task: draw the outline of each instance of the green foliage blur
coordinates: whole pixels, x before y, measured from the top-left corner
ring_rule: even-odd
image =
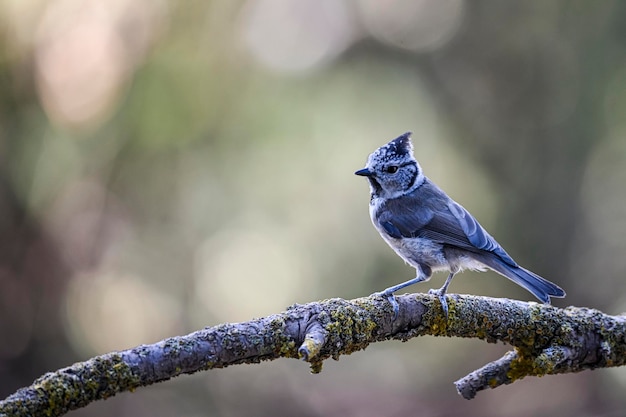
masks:
[[[288,305],[332,297],[357,298],[413,277],[413,271],[385,245],[369,222],[367,182],[353,175],[374,149],[407,130],[413,131],[416,154],[428,176],[471,211],[519,263],[564,287],[569,297],[554,304],[588,306],[614,315],[625,310],[626,239],[626,4],[618,1],[310,0],[185,1],[167,0],[0,0],[0,398],[47,372],[108,351],[125,349],[223,322],[243,321],[284,310]],[[320,375],[310,375],[305,363],[287,360],[196,374],[91,405],[71,416],[232,416],[405,415],[440,416],[619,415],[625,406],[626,371],[619,369],[526,380],[485,393],[468,403],[457,395],[451,382],[503,354],[507,348],[475,341],[423,338],[404,344],[382,343],[326,366]],[[494,273],[466,273],[456,278],[449,291],[532,300],[532,296]],[[417,292],[440,286],[443,276],[436,275],[431,282],[408,289]]]

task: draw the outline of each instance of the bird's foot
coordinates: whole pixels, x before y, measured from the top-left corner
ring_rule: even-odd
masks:
[[[379,296],[387,299],[387,300],[392,306],[394,315],[393,316],[393,320],[395,321],[398,316],[399,310],[399,305],[395,298],[393,292],[389,292],[388,290],[384,290],[386,291],[378,292],[377,292],[371,295],[375,296]]]
[[[443,312],[447,320],[448,316],[448,307],[445,295],[446,294],[445,289],[446,288],[442,288],[440,289],[430,289],[428,293],[432,295],[436,295],[438,298],[441,304]]]

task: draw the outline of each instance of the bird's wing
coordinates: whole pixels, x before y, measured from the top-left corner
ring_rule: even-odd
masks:
[[[450,244],[470,250],[476,250],[493,253],[512,266],[517,266],[516,263],[501,246],[478,222],[467,210],[457,203],[452,200],[448,202],[448,210],[438,213],[439,215],[434,217],[432,221],[422,229],[426,238],[431,233],[434,240],[438,237],[442,244]]]
[[[415,233],[431,222],[434,216],[433,210],[420,205],[414,204],[413,199],[402,198],[398,199],[389,200],[382,206],[376,216],[377,220],[386,233],[390,236],[397,239],[404,238],[416,237]]]
[[[518,266],[515,262],[497,242],[478,222],[467,210],[457,203],[450,199],[434,198],[419,199],[411,196],[404,196],[403,198],[389,201],[385,210],[381,215],[379,221],[384,230],[391,236],[395,238],[426,238],[438,243],[463,249],[473,252],[489,252],[495,254],[510,266]]]

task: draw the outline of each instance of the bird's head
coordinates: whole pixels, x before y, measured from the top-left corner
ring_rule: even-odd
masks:
[[[365,176],[369,180],[372,197],[391,198],[395,198],[410,192],[421,184],[424,179],[421,168],[417,162],[413,155],[413,147],[411,141],[411,132],[407,132],[374,151],[368,158],[365,168],[355,172],[356,175]]]

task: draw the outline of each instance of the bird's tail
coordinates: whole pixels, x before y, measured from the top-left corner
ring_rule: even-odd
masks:
[[[550,297],[562,298],[566,295],[565,291],[557,285],[526,269],[520,266],[513,266],[496,257],[490,256],[481,256],[476,259],[495,271],[508,278],[533,294],[536,298],[545,303],[550,303]]]

